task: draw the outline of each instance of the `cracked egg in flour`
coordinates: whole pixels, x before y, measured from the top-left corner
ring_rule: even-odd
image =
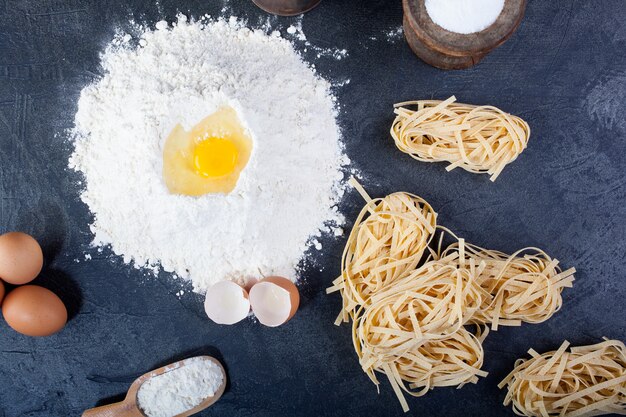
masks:
[[[198,196],[210,193],[221,193],[226,194],[232,191],[235,187],[242,171],[248,162],[252,148],[252,140],[240,121],[235,110],[231,107],[222,107],[201,121],[188,132],[179,124],[172,130],[165,143],[163,153],[163,175],[168,190],[172,193],[193,196]]]

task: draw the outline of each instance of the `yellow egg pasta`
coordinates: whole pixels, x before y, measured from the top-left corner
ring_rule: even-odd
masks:
[[[350,183],[358,189],[367,203],[358,216],[350,234],[342,256],[342,274],[326,292],[341,291],[344,302],[344,307],[335,324],[348,321],[348,314],[358,306],[364,304],[372,294],[380,290],[396,279],[408,270],[414,269],[424,254],[434,233],[437,215],[429,204],[420,197],[407,193],[395,193],[383,198],[371,199],[357,181],[351,178]]]
[[[449,162],[448,171],[458,167],[473,173],[485,173],[490,175],[490,180],[495,181],[506,165],[514,161],[526,147],[530,134],[530,126],[519,117],[508,114],[493,106],[480,106],[456,103],[456,97],[453,96],[444,101],[434,100],[423,100],[398,103],[394,107],[395,118],[390,131],[398,149],[408,154],[415,159],[424,162]]]
[[[558,350],[542,354],[529,349],[530,359],[518,359],[512,372],[498,386],[507,389],[504,405],[512,404],[513,410],[517,415],[532,417],[582,417],[615,414],[626,415],[626,350],[624,342],[606,339],[602,342],[590,346],[573,347],[568,350],[569,344],[566,340]]]
[[[414,271],[409,271],[390,285],[372,295],[367,304],[361,306],[354,316],[353,329],[353,341],[362,369],[377,386],[375,371],[386,373],[405,411],[408,407],[401,391],[417,397],[426,394],[429,389],[444,386],[457,386],[470,382],[476,383],[478,377],[487,375],[481,369],[483,358],[482,341],[487,333],[479,329],[477,337],[464,327],[481,305],[481,290],[476,281],[477,269],[457,269],[454,259],[445,258],[428,262]]]
[[[411,349],[398,356],[392,361],[378,363],[376,370],[386,375],[405,413],[410,409],[403,393],[416,397],[423,396],[436,387],[444,387],[448,386],[461,387],[468,383],[476,383],[479,377],[487,377],[487,372],[481,370],[484,358],[482,343],[487,335],[489,330],[479,328],[475,335],[464,327],[443,339],[426,341],[416,345]],[[372,372],[370,376],[376,385],[380,385]]]
[[[369,332],[365,340],[369,342],[373,340],[385,340],[385,349],[396,346],[396,341],[400,344],[415,337],[426,340],[442,339],[458,330],[469,321],[480,307],[482,292],[477,282],[475,270],[458,268],[453,255],[448,258],[428,262],[416,270],[408,272],[389,286],[373,295],[359,319],[363,327],[367,327]]]
[[[575,268],[561,271],[558,259],[553,259],[541,249],[530,247],[519,250],[510,255],[498,251],[486,249],[465,242],[443,227],[439,227],[442,232],[453,236],[458,240],[446,248],[440,255],[444,258],[452,254],[462,252],[464,257],[474,261],[474,265],[482,265],[477,281],[486,294],[483,298],[483,303],[480,309],[474,316],[472,322],[491,325],[492,330],[497,330],[499,325],[508,326],[519,326],[523,322],[536,324],[544,322],[555,314],[562,306],[562,290],[573,286]]]
[[[561,290],[572,285],[574,269],[561,272],[558,262],[539,249],[527,248],[510,255],[469,244],[445,228],[436,224],[437,214],[423,198],[407,193],[394,193],[382,198],[372,199],[355,179],[349,181],[361,194],[367,202],[356,220],[345,247],[342,260],[341,273],[326,293],[340,292],[343,305],[335,325],[352,320],[352,339],[361,367],[375,385],[379,385],[378,372],[386,375],[405,412],[409,410],[404,394],[422,396],[435,387],[458,386],[476,382],[487,373],[481,370],[484,355],[482,344],[490,328],[497,330],[498,325],[519,325],[523,322],[539,323],[548,319],[562,307]],[[448,234],[455,241],[444,249],[443,240]],[[441,233],[437,244],[432,244],[438,228]]]

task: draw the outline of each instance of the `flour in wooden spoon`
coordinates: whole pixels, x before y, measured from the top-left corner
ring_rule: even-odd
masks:
[[[214,396],[224,381],[224,377],[222,369],[212,361],[197,357],[184,360],[184,365],[168,369],[163,373],[152,377],[141,384],[137,393],[137,404],[148,417],[172,417],[193,409],[210,397]]]
[[[75,150],[70,159],[70,167],[83,173],[86,185],[81,196],[93,214],[94,245],[109,246],[126,261],[140,267],[159,265],[178,276],[191,280],[195,291],[203,292],[213,283],[227,279],[245,281],[260,274],[297,278],[296,267],[312,240],[323,233],[333,233],[345,221],[335,207],[342,195],[343,172],[349,161],[343,152],[336,117],[335,101],[328,82],[320,78],[301,58],[287,40],[243,27],[236,19],[192,22],[180,15],[173,27],[161,21],[155,30],[145,30],[137,47],[131,46],[136,40],[127,35],[119,35],[102,55],[103,77],[83,89],[79,102],[73,135]],[[165,139],[178,122],[188,129],[224,104],[233,107],[253,138],[253,153],[234,191],[227,195],[210,195],[191,197],[169,194],[162,177],[162,152]]]

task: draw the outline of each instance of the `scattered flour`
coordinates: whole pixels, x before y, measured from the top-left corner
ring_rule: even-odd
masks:
[[[287,34],[292,38],[304,44],[305,47],[304,51],[310,50],[316,53],[316,58],[327,57],[332,58],[336,60],[340,60],[348,56],[348,52],[346,49],[334,48],[325,48],[312,44],[307,38],[303,31],[302,22],[303,24],[303,18],[301,15],[296,21],[296,23],[289,26],[286,30]]]
[[[404,27],[400,26],[396,28],[385,32],[385,37],[388,42],[393,43],[398,42],[396,41],[402,40],[403,36],[403,28]]]
[[[597,78],[593,82],[592,87],[586,98],[586,107],[591,117],[600,122],[602,126],[609,129],[619,127],[626,128],[626,120],[624,117],[624,101],[626,97],[626,72],[622,71],[614,71]]]
[[[68,166],[83,173],[86,186],[80,195],[95,217],[91,227],[96,247],[110,246],[126,262],[156,273],[159,267],[191,281],[194,291],[202,293],[215,282],[227,279],[243,282],[260,275],[281,275],[297,280],[296,266],[313,240],[325,233],[334,235],[345,220],[335,207],[343,195],[344,170],[350,162],[343,152],[336,120],[336,107],[330,84],[318,76],[298,55],[290,42],[276,35],[269,36],[262,31],[246,29],[236,18],[190,22],[181,15],[173,27],[160,21],[154,30],[143,29],[138,48],[126,34],[120,34],[102,55],[103,76],[81,92],[73,135],[75,149]],[[187,129],[223,105],[234,107],[253,138],[253,153],[234,191],[227,195],[209,195],[194,197],[169,194],[162,178],[162,148],[166,137],[178,122]]]
[[[315,49],[318,51],[317,57],[326,56],[330,56],[336,60],[340,60],[348,56],[348,51],[345,49],[338,49],[320,48]]]
[[[383,40],[389,43],[394,44],[403,39],[403,28],[401,24],[400,26],[387,30],[380,32],[375,35],[371,35],[366,39],[373,41]]]
[[[289,35],[293,35],[296,39],[300,41],[305,42],[307,41],[306,35],[304,33],[302,24],[303,20],[302,16],[301,16],[297,19],[295,24],[289,26],[286,31]]]
[[[481,31],[494,23],[502,11],[504,6],[504,0],[426,0],[425,4],[428,15],[430,16],[434,23],[449,31],[462,34],[468,34]]]
[[[211,361],[198,357],[185,360],[183,366],[173,368],[160,375],[155,376],[149,379],[140,386],[137,395],[138,405],[148,417],[172,417],[193,409],[209,397],[214,396],[222,383],[224,377],[221,368]]]

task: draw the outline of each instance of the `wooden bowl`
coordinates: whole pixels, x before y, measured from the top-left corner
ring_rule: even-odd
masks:
[[[285,16],[292,16],[304,13],[310,10],[319,4],[321,0],[252,0],[257,6],[266,11],[273,14]]]
[[[426,9],[425,0],[403,0],[404,19],[403,26],[406,39],[415,54],[430,65],[443,69],[459,69],[468,68],[476,64],[490,52],[506,41],[517,29],[523,18],[526,6],[526,0],[505,0],[503,10],[493,24],[479,32],[468,34],[462,34],[449,31],[441,27],[432,21]]]

